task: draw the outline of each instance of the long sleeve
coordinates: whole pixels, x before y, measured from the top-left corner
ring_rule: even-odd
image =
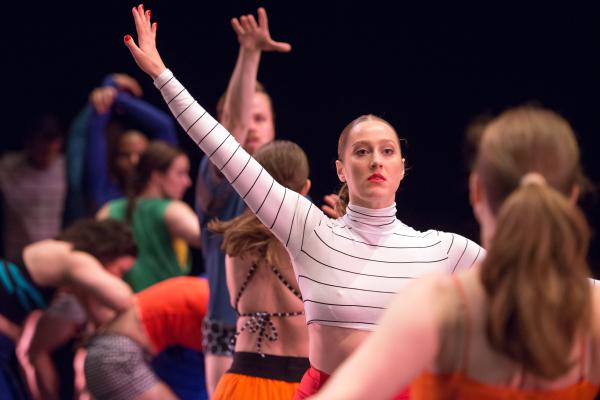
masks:
[[[112,115],[112,110],[102,115],[93,110],[88,122],[85,149],[85,165],[84,170],[86,193],[94,212],[101,206],[108,201],[121,196],[121,192],[110,178],[108,163],[108,148],[106,136],[106,127]]]
[[[228,131],[200,106],[169,70],[165,70],[153,83],[159,89],[169,108],[181,126],[225,177],[247,205],[287,248],[294,257],[299,252],[306,232],[310,232],[325,216],[316,206],[299,194],[286,188],[275,181],[256,160],[247,153]]]
[[[169,115],[158,108],[143,100],[123,92],[119,92],[115,100],[114,108],[117,112],[125,115],[133,121],[139,129],[151,139],[158,139],[174,145],[178,144],[175,125],[173,120]]]
[[[123,92],[119,92],[110,111],[101,115],[94,110],[89,120],[86,150],[86,165],[85,170],[88,193],[95,210],[107,202],[123,195],[121,190],[111,177],[108,165],[108,148],[106,136],[106,127],[114,112],[125,115],[145,134],[152,139],[160,139],[176,146],[177,140],[175,126],[171,118],[161,110],[140,99]]]

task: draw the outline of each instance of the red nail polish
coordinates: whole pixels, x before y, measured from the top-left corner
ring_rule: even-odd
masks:
[[[125,41],[128,42],[133,38],[128,34],[129,35],[125,35],[124,38]]]
[[[150,16],[151,15],[151,11],[149,10],[147,10],[147,15]]]

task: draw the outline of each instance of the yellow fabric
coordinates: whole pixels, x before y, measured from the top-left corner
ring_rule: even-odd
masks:
[[[183,239],[175,238],[172,241],[172,246],[178,263],[182,271],[187,271],[188,262],[189,258],[189,248],[186,242]]]
[[[265,399],[274,400],[292,400],[295,391],[299,384],[276,380],[231,373],[225,373],[219,382],[212,398],[214,400],[261,400]]]
[[[598,386],[585,380],[561,389],[549,390],[529,390],[484,384],[476,381],[459,373],[450,375],[436,375],[429,373],[424,373],[411,384],[410,396],[411,400],[448,400],[452,399],[471,400],[499,400],[503,399],[520,400],[593,400],[598,392]]]

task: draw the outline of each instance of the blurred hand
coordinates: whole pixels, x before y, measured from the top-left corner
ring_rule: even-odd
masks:
[[[248,50],[287,52],[291,51],[291,44],[284,42],[279,42],[272,39],[269,31],[267,14],[263,7],[258,9],[258,25],[253,15],[243,15],[238,19],[234,17],[231,21],[232,26],[237,35],[240,46]]]
[[[151,23],[150,10],[144,11],[143,3],[138,6],[133,8],[132,11],[138,39],[138,45],[129,34],[124,37],[125,44],[130,51],[137,64],[140,68],[154,79],[163,72],[166,68],[156,48],[156,40],[157,22]]]
[[[133,95],[137,97],[142,97],[143,93],[142,89],[138,82],[132,77],[126,74],[120,73],[114,73],[112,77],[118,89],[122,91],[126,91]]]
[[[113,104],[118,90],[111,86],[105,86],[96,88],[90,93],[89,98],[89,102],[94,108],[98,114],[103,114],[109,111]]]
[[[337,211],[341,209],[340,204],[340,197],[336,194],[330,194],[325,196],[324,197],[324,202],[325,204],[321,206],[321,210],[329,217],[335,219],[342,217],[341,213]]]

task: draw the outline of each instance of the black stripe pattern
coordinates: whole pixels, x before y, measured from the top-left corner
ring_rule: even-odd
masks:
[[[359,329],[373,329],[392,298],[407,284],[416,278],[431,272],[459,272],[477,264],[486,254],[478,245],[459,235],[432,230],[420,232],[400,222],[396,217],[395,204],[386,208],[374,210],[350,204],[346,215],[337,220],[328,219],[320,209],[304,197],[280,185],[242,148],[232,135],[198,104],[167,69],[155,81],[173,114],[187,133],[210,158],[258,217],[286,247],[291,257],[304,301],[307,322]]]

